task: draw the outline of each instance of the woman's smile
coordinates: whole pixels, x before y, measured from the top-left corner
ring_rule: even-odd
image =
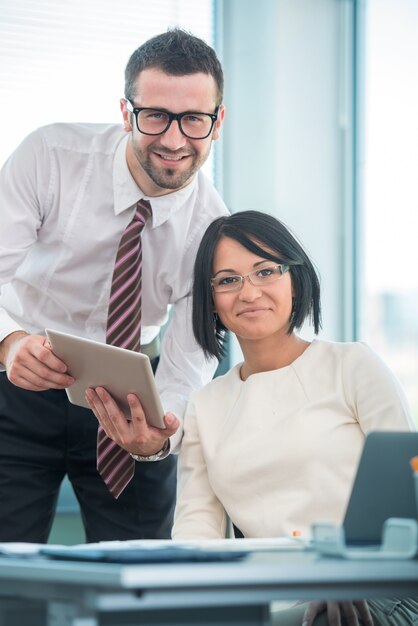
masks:
[[[247,307],[239,311],[238,310],[237,316],[244,317],[249,317],[249,318],[262,316],[271,310],[270,308],[262,306],[254,306],[250,307]]]

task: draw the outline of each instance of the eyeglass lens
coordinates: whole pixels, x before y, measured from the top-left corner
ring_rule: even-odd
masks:
[[[214,122],[210,115],[202,113],[185,113],[178,119],[181,131],[188,137],[197,139],[207,137],[211,131]],[[154,134],[156,135],[164,133],[168,128],[172,119],[168,113],[161,111],[149,109],[138,111],[137,118],[138,128],[140,132],[147,134]]]
[[[219,292],[238,290],[240,290],[246,277],[251,283],[256,286],[260,286],[274,282],[280,279],[287,270],[287,266],[283,265],[275,265],[258,269],[245,276],[237,275],[232,275],[218,276],[211,280],[214,291]]]

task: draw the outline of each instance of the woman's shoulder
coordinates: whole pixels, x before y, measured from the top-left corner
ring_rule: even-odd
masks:
[[[379,371],[383,374],[392,376],[390,369],[381,357],[365,341],[341,342],[336,342],[332,341],[315,339],[312,343],[315,348],[313,352],[316,360],[324,365],[328,363],[330,367],[343,371],[346,375],[350,375],[354,372],[364,374],[368,372],[371,375]]]
[[[345,342],[341,342],[319,339],[314,339],[312,345],[315,349],[316,354],[333,354],[338,357],[369,358],[380,358],[373,350],[366,342],[361,341]]]

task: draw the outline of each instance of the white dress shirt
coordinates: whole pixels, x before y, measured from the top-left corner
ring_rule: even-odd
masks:
[[[211,379],[216,363],[205,359],[194,339],[191,324],[191,284],[193,263],[203,232],[211,221],[228,211],[209,180],[200,171],[189,185],[179,191],[160,197],[150,198],[143,195],[130,174],[125,157],[128,136],[119,125],[55,124],[37,130],[26,138],[5,164],[0,175],[0,341],[10,333],[22,329],[30,333],[43,334],[48,327],[104,342],[110,289],[116,252],[123,231],[132,218],[137,201],[144,197],[152,203],[152,217],[143,230],[142,343],[148,344],[167,320],[172,305],[172,318],[163,339],[156,380],[164,408],[182,418],[190,391],[200,387]]]
[[[415,430],[406,400],[398,382],[384,363],[368,346],[361,343],[337,343],[315,340],[291,365],[276,370],[252,374],[245,382],[240,379],[240,364],[224,376],[216,378],[203,389],[193,393],[185,417],[184,434],[179,461],[179,488],[173,531],[174,539],[204,539],[225,537],[227,514],[246,537],[275,537],[289,535],[296,529],[308,538],[312,522],[323,521],[342,522],[352,483],[366,433],[377,430]]]

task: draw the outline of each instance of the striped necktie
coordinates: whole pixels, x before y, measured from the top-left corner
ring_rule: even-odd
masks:
[[[151,207],[148,201],[142,200],[137,203],[135,215],[126,228],[121,238],[117,252],[110,293],[106,337],[106,343],[135,351],[140,351],[141,319],[141,304],[142,250],[141,233],[147,220],[151,214]],[[130,455],[105,434],[104,430],[99,425],[97,441],[97,468],[109,490],[115,498],[119,496],[132,479],[134,474],[135,462]]]

